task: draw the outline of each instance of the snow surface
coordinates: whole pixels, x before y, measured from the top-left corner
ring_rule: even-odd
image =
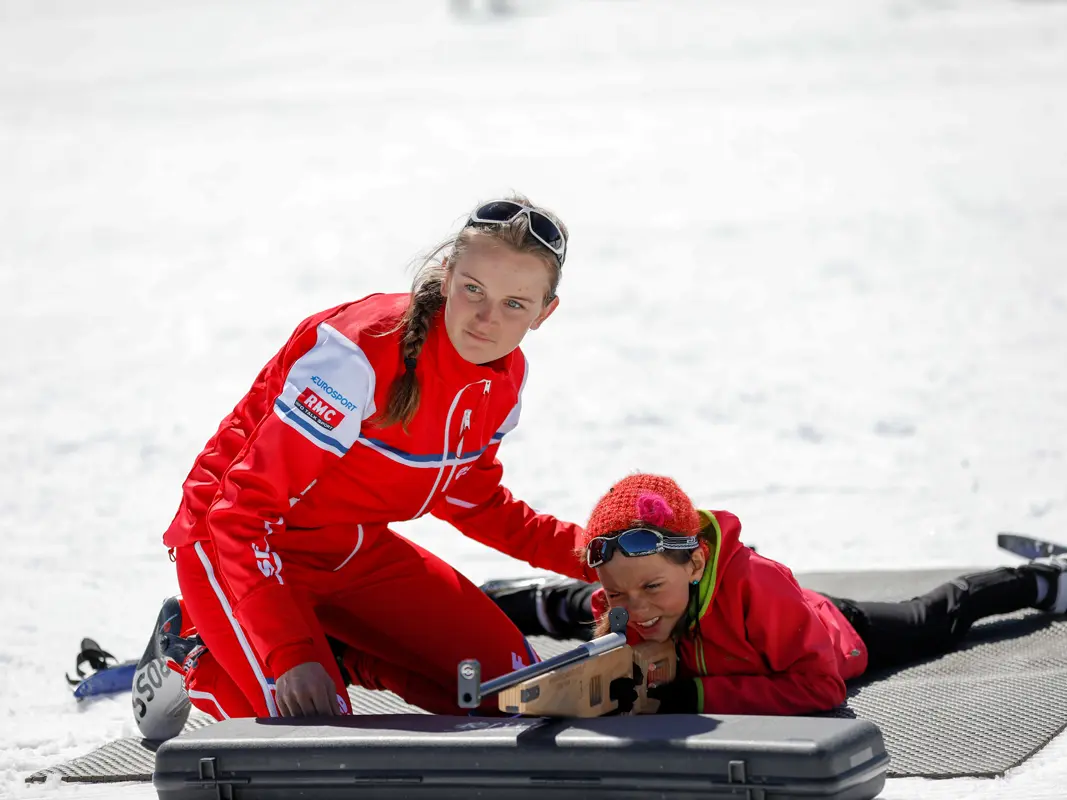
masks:
[[[558,314],[523,344],[533,365],[520,426],[503,448],[508,485],[538,507],[580,522],[609,483],[636,468],[671,473],[702,503],[738,512],[751,542],[797,570],[992,565],[1006,560],[993,543],[999,529],[1067,539],[1067,282],[1064,250],[1067,221],[1067,4],[1000,0],[721,0],[513,0],[516,14],[454,16],[444,0],[334,2],[106,0],[0,0],[0,449],[4,453],[0,516],[5,573],[0,592],[0,796],[151,798],[151,786],[24,786],[24,776],[135,731],[127,696],[76,707],[62,678],[85,634],[122,657],[139,656],[161,599],[177,589],[160,537],[177,506],[181,481],[202,445],[301,317],[351,297],[407,288],[410,261],[454,228],[474,203],[515,187],[561,213],[574,233]],[[1067,775],[1065,735],[1019,769],[997,781],[890,781],[884,798],[1060,798]],[[532,571],[428,518],[399,528],[477,580]]]

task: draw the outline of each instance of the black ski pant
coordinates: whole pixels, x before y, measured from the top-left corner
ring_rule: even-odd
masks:
[[[1010,613],[1033,606],[1037,596],[1037,583],[1033,570],[1004,567],[961,576],[913,599],[895,602],[869,602],[827,596],[842,612],[867,646],[869,654],[869,670],[901,666],[949,652],[956,647],[976,621],[991,616]]]

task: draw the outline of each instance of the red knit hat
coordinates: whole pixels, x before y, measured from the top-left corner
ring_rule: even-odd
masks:
[[[672,478],[644,473],[639,473],[622,478],[598,501],[585,528],[586,544],[593,537],[618,533],[637,524],[648,524],[681,536],[697,535],[702,527],[700,517],[691,500]]]

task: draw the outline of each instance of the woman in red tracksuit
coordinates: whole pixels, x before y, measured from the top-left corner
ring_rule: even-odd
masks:
[[[572,558],[582,528],[533,511],[501,485],[500,440],[517,424],[528,365],[517,345],[553,313],[568,238],[565,227],[552,215],[520,196],[481,205],[454,239],[437,248],[420,272],[410,295],[377,294],[324,311],[303,320],[206,445],[185,482],[179,510],[163,538],[176,564],[184,620],[161,623],[203,640],[180,664],[192,703],[217,718],[348,713],[345,685],[327,637],[342,644],[347,678],[366,687],[390,689],[412,703],[438,713],[456,712],[455,669],[463,658],[478,658],[488,679],[535,659],[519,629],[483,593],[445,562],[390,530],[389,524],[431,513],[485,544],[533,565],[581,578],[595,577]]]
[[[606,632],[606,613],[610,607],[625,607],[629,615],[627,634],[630,642],[675,640],[679,659],[678,678],[648,692],[659,701],[658,713],[765,714],[800,714],[828,710],[846,700],[845,682],[871,669],[900,665],[950,651],[977,619],[1028,608],[1067,613],[1067,558],[1060,556],[963,576],[914,599],[901,602],[865,602],[829,597],[799,586],[789,569],[741,544],[739,518],[725,511],[698,511],[673,479],[638,473],[616,483],[594,507],[577,553],[582,564],[597,571],[601,587],[562,580],[533,587],[528,581],[495,581],[485,587],[528,633],[545,633],[533,623],[537,617],[558,628],[571,627],[580,616],[599,618],[597,633]],[[553,595],[536,616],[526,611],[534,599]],[[570,606],[569,619],[559,617]]]

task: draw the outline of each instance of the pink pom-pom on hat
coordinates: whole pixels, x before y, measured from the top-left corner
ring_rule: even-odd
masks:
[[[666,527],[669,521],[674,518],[674,514],[665,498],[655,493],[646,491],[639,494],[636,503],[636,519],[658,527]]]

